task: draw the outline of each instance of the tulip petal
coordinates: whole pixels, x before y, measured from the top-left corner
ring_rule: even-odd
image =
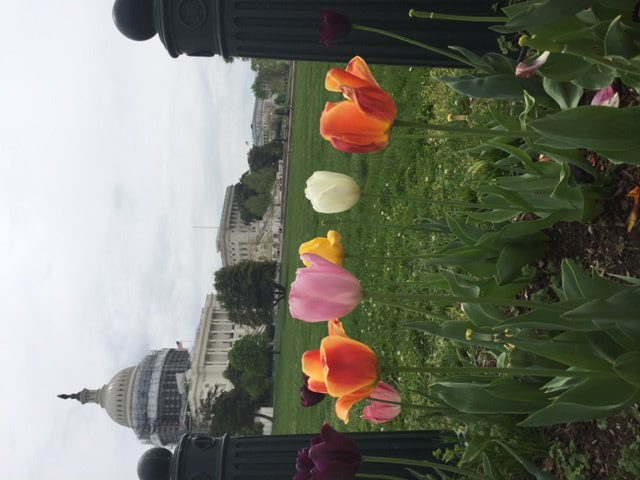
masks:
[[[333,68],[328,71],[325,80],[325,88],[329,91],[342,93],[344,88],[358,88],[376,86],[376,83],[373,84],[346,71],[338,68]]]
[[[335,245],[337,243],[341,241],[342,237],[339,232],[338,232],[334,230],[329,230],[327,233],[327,238],[329,241],[331,245]]]
[[[349,99],[353,100],[364,113],[391,123],[395,121],[397,114],[397,108],[391,96],[383,90],[377,87],[366,87],[364,88],[345,89],[345,94]]]
[[[324,382],[324,367],[322,363],[321,358],[320,350],[305,351],[302,356],[302,369],[303,373],[309,377],[309,381],[313,380],[318,381]]]
[[[313,392],[317,393],[328,394],[327,388],[325,383],[324,382],[311,379],[309,379],[307,385],[308,389]]]
[[[346,335],[346,333],[343,326],[341,321],[339,319],[336,319],[328,321],[328,333],[330,336],[333,335]]]
[[[346,424],[350,423],[349,422],[349,415],[350,411],[355,404],[360,401],[367,397],[366,396],[358,395],[347,395],[341,397],[336,401],[335,408],[336,416]]]
[[[341,139],[333,138],[329,138],[330,142],[334,148],[345,153],[354,154],[360,154],[373,153],[379,151],[383,149],[388,145],[388,141],[377,143],[372,143],[365,145],[355,144],[355,145]]]
[[[345,336],[335,335],[326,337],[321,341],[321,360],[324,366],[325,381],[329,394],[334,397],[340,397],[357,393],[367,396],[372,392],[379,378],[379,369],[376,355],[369,347],[362,343]]]
[[[392,123],[364,113],[354,102],[345,101],[335,104],[327,104],[322,114],[320,124],[320,132],[323,138],[330,141],[336,149],[350,153],[367,153],[382,149],[387,146]]]
[[[528,78],[534,75],[536,71],[540,68],[545,64],[549,57],[550,53],[549,51],[545,51],[529,64],[524,63],[522,62],[517,65],[515,71],[516,76],[520,78]]]
[[[370,70],[365,60],[358,55],[350,60],[345,71],[375,86],[379,86],[373,75]]]

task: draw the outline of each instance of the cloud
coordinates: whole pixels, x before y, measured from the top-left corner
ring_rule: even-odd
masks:
[[[112,422],[98,406],[56,399],[55,394],[100,387],[121,369],[138,363],[149,349],[174,345],[175,340],[193,338],[204,298],[211,289],[211,273],[220,265],[215,249],[215,230],[192,229],[192,225],[218,225],[225,188],[247,168],[245,140],[249,140],[253,99],[249,89],[254,77],[246,63],[224,64],[220,59],[170,58],[157,39],[141,43],[126,41],[111,24],[109,3],[98,5],[77,0],[62,0],[53,4],[30,2],[8,5],[11,22],[0,34],[0,41],[9,46],[0,67],[11,74],[0,77],[0,100],[4,108],[0,123],[0,272],[0,314],[3,342],[0,360],[5,387],[0,405],[0,422],[3,432],[0,448],[11,460],[4,468],[6,478],[85,478],[89,469],[95,479],[135,478],[135,466],[144,446],[139,445],[132,432]],[[25,24],[38,35],[24,35]]]

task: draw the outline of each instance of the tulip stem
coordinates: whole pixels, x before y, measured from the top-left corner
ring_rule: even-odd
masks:
[[[431,295],[394,293],[388,294],[377,292],[364,292],[364,298],[369,299],[374,303],[385,304],[395,307],[404,308],[396,304],[386,304],[387,299],[393,300],[400,299],[431,302],[432,301],[442,303],[465,303],[485,305],[490,305],[506,307],[519,307],[543,310],[557,312],[565,312],[566,308],[562,305],[515,299],[484,297],[470,297],[451,295]]]
[[[509,20],[508,17],[500,16],[478,16],[456,15],[446,14],[424,11],[417,11],[413,9],[409,9],[409,16],[412,17],[426,19],[448,20],[457,21],[468,22],[491,23],[497,22],[501,23],[505,23]]]
[[[488,368],[478,367],[431,367],[427,366],[417,367],[406,367],[400,366],[386,367],[382,366],[381,372],[386,374],[393,373],[424,373],[436,375],[479,375],[498,376],[503,375],[513,377],[527,376],[546,377],[569,378],[600,378],[609,376],[605,373],[600,372],[539,368],[532,368],[492,367]]]
[[[367,400],[374,402],[389,404],[399,406],[403,408],[410,408],[428,411],[436,415],[446,415],[442,408],[438,407],[422,405],[403,403],[405,402],[395,402],[390,400],[386,400],[370,397]]]
[[[356,473],[355,476],[357,478],[365,478],[383,480],[407,480],[402,477],[391,476],[391,475],[378,474]]]
[[[406,480],[404,479],[405,478],[388,475],[378,474],[374,474],[356,473],[355,476],[357,478],[366,478],[370,479],[387,480]]]
[[[387,457],[367,456],[362,456],[363,462],[376,463],[387,463],[432,468],[459,474],[465,475],[471,478],[480,479],[484,479],[486,477],[474,471],[450,466],[443,464],[428,461]]]
[[[495,137],[506,137],[527,138],[538,134],[531,132],[516,130],[497,130],[488,128],[468,127],[449,125],[431,124],[419,122],[396,119],[394,123],[394,127],[406,127],[417,128],[441,132],[464,136]],[[407,137],[407,134],[402,135]]]
[[[472,68],[476,68],[476,66],[464,57],[450,52],[446,50],[435,47],[429,45],[401,35],[381,29],[355,24],[353,24],[351,29],[375,33],[396,39],[419,47],[424,49],[444,56],[456,61],[456,62],[464,64]]]

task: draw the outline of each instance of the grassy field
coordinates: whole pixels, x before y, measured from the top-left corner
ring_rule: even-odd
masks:
[[[295,270],[300,267],[297,252],[299,244],[316,236],[324,236],[329,228],[342,233],[347,255],[346,268],[358,276],[367,291],[381,291],[390,289],[374,285],[392,282],[417,282],[422,274],[432,271],[417,261],[364,260],[358,256],[417,255],[432,252],[446,240],[435,235],[412,232],[395,228],[383,228],[384,224],[409,225],[421,218],[444,218],[444,209],[429,204],[430,199],[473,199],[473,186],[482,178],[480,173],[468,173],[473,160],[461,151],[475,144],[475,140],[408,139],[396,134],[386,151],[368,155],[349,155],[336,151],[319,134],[319,118],[325,102],[339,100],[338,95],[324,91],[323,84],[328,64],[299,63],[297,67],[286,225],[284,243],[283,278],[288,286],[295,277]],[[376,430],[381,427],[359,420],[362,405],[354,409],[351,423],[345,427],[333,414],[333,399],[328,399],[316,407],[306,409],[300,406],[299,391],[302,381],[300,357],[305,350],[318,348],[320,339],[326,334],[326,325],[305,323],[291,318],[283,307],[276,338],[277,348],[280,352],[275,374],[274,433],[296,433],[317,432],[324,420],[330,422],[334,427],[356,431]],[[370,345],[378,354],[383,365],[419,365],[431,360],[453,365],[459,359],[450,344],[401,327],[402,322],[419,319],[419,315],[389,307],[367,303],[358,308],[343,321],[349,335]],[[381,66],[373,69],[380,84],[394,96],[399,108],[399,118],[446,123],[447,113],[469,114],[472,120],[487,117],[487,105],[481,102],[472,102],[452,92],[435,78],[452,71]],[[322,215],[315,213],[304,196],[305,181],[315,170],[328,170],[349,174],[358,181],[366,193],[405,196],[411,200],[365,198],[351,211],[338,215]],[[440,420],[421,417],[416,411],[408,411],[384,428],[392,430],[441,426]],[[383,378],[402,392],[421,388],[425,381],[416,374]],[[405,283],[403,291],[412,288]]]

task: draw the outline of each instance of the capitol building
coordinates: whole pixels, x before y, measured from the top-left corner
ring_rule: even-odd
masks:
[[[144,443],[151,443],[157,445],[166,445],[176,443],[187,430],[184,422],[187,405],[186,376],[191,364],[189,352],[183,349],[167,348],[151,352],[136,366],[131,366],[120,371],[106,384],[96,390],[85,388],[78,393],[58,395],[61,399],[77,399],[81,404],[94,403],[103,408],[113,421],[125,427],[131,428],[139,439]]]

